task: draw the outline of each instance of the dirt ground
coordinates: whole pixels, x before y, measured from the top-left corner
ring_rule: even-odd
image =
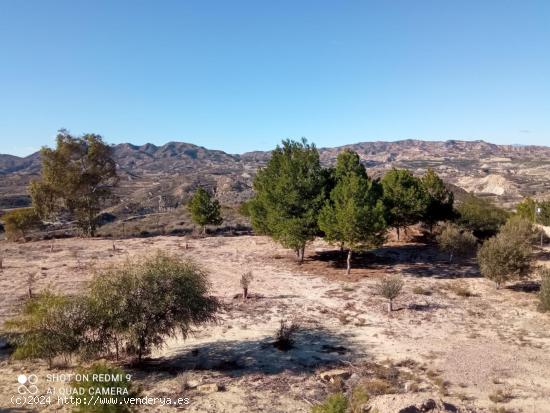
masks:
[[[33,291],[47,289],[69,293],[83,290],[95,270],[130,257],[151,254],[158,250],[192,258],[209,270],[213,291],[226,305],[218,323],[201,327],[188,340],[170,339],[141,369],[125,366],[146,395],[154,397],[189,397],[190,403],[176,409],[195,412],[309,412],[312,406],[341,384],[322,379],[319,374],[336,368],[345,370],[347,380],[365,383],[372,391],[371,405],[381,413],[394,413],[405,407],[431,398],[456,412],[550,412],[550,316],[537,312],[536,283],[522,282],[496,290],[493,284],[479,276],[476,266],[469,261],[449,265],[443,256],[428,244],[392,243],[370,254],[356,255],[351,276],[345,276],[338,253],[320,240],[309,246],[306,262],[300,265],[293,261],[293,254],[262,236],[217,237],[187,240],[180,237],[162,236],[115,241],[104,239],[69,239],[42,241],[23,244],[0,242],[5,264],[0,276],[0,323],[16,314],[28,293],[28,280],[34,278]],[[17,375],[34,373],[39,377],[39,391],[45,393],[48,370],[44,362],[12,361],[5,348],[0,355],[0,411],[16,411],[10,400],[17,391]],[[389,273],[402,275],[405,282],[404,293],[396,300],[394,313],[388,314],[385,300],[376,294],[376,283],[381,276]],[[282,318],[300,323],[294,348],[286,352],[276,349],[271,343]],[[255,277],[250,288],[252,297],[245,301],[239,298],[241,273],[250,269]],[[33,406],[36,411],[69,410],[54,403],[48,406]],[[176,407],[156,406],[141,407],[140,411],[173,411]],[[74,366],[58,366],[52,372],[59,373],[74,371]],[[196,384],[217,384],[217,392]],[[540,260],[548,260],[548,252],[539,254]]]

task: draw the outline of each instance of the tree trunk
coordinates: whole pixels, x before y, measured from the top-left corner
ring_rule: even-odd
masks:
[[[348,251],[346,263],[347,265],[347,269],[346,274],[349,275],[351,270],[351,263],[352,251],[351,247]]]
[[[453,258],[453,251],[451,251],[450,254],[449,263],[451,263]]]
[[[243,290],[243,300],[246,300],[248,297],[248,288],[244,287]]]
[[[400,227],[396,227],[397,233],[397,239],[399,242],[400,238]]]
[[[299,249],[299,259],[301,263],[304,261],[305,251],[305,246],[304,246]]]
[[[391,298],[388,303],[388,312],[392,313],[391,312],[393,311],[393,301]]]

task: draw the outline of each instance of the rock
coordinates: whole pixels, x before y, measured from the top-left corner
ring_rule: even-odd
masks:
[[[320,375],[319,375],[322,380],[327,381],[334,382],[335,378],[347,379],[350,375],[350,374],[347,370],[339,369],[332,369],[334,370],[330,370],[320,373]]]
[[[197,386],[197,390],[204,393],[212,393],[217,392],[220,390],[220,386],[216,383],[207,383],[209,384],[205,384],[199,385]]]
[[[189,389],[193,389],[197,388],[200,384],[200,381],[196,380],[190,380],[186,382],[186,387]]]
[[[441,408],[435,400],[431,399],[426,399],[420,406],[412,405],[406,407],[398,411],[398,413],[426,413],[438,411],[442,411]],[[447,410],[446,404],[444,402],[444,411],[453,411],[451,410]]]

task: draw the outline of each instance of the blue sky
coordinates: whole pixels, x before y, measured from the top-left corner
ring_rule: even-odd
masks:
[[[323,147],[363,141],[417,138],[430,140],[483,139],[497,143],[550,144],[550,1],[466,1],[389,0],[385,1],[206,1],[122,1],[0,0],[0,153],[27,155],[43,145],[52,145],[56,131],[63,127],[74,133],[92,132],[102,134],[108,142],[163,143],[174,139],[234,153],[269,149],[282,139],[305,137]]]

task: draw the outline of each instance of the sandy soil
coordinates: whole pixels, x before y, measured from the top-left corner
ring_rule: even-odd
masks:
[[[138,369],[127,367],[148,396],[190,397],[190,404],[179,408],[192,412],[306,412],[337,385],[320,378],[319,373],[336,368],[343,368],[352,375],[349,381],[383,379],[392,384],[391,393],[374,396],[370,403],[382,413],[394,413],[406,406],[432,398],[462,412],[488,412],[501,406],[509,412],[550,412],[550,316],[537,312],[537,299],[530,283],[517,284],[497,291],[491,283],[479,277],[476,267],[470,262],[448,265],[436,250],[423,244],[390,244],[372,254],[357,255],[351,277],[346,277],[335,252],[321,241],[311,244],[306,262],[302,265],[295,264],[291,253],[264,237],[242,236],[238,237],[216,237],[187,240],[176,237],[161,237],[115,241],[116,251],[111,240],[66,239],[55,241],[52,251],[50,240],[23,244],[1,243],[5,266],[0,275],[0,322],[17,313],[27,294],[29,277],[34,277],[34,292],[48,288],[69,293],[83,290],[95,270],[115,262],[161,250],[194,259],[210,271],[213,291],[227,305],[218,324],[202,327],[187,341],[173,339],[153,354],[145,367]],[[10,360],[4,350],[0,363],[0,407],[11,408],[10,398],[17,392],[17,374],[33,372],[43,379],[49,373],[44,362],[22,362]],[[404,293],[397,299],[395,312],[388,316],[385,301],[375,293],[378,277],[388,273],[402,274],[405,281]],[[294,349],[284,352],[273,347],[273,337],[281,319],[296,320],[301,326]],[[253,270],[252,297],[245,302],[235,296],[240,292],[239,277],[246,270]],[[183,383],[217,383],[223,390],[210,392],[184,388]],[[175,407],[152,406],[139,409],[143,411],[169,411]],[[56,373],[73,371],[74,367],[56,367]],[[53,404],[36,410],[56,410],[60,407]],[[460,287],[472,293],[467,297],[460,295]],[[540,258],[547,261],[549,253],[542,253]],[[40,382],[40,391],[45,391],[46,383]]]

